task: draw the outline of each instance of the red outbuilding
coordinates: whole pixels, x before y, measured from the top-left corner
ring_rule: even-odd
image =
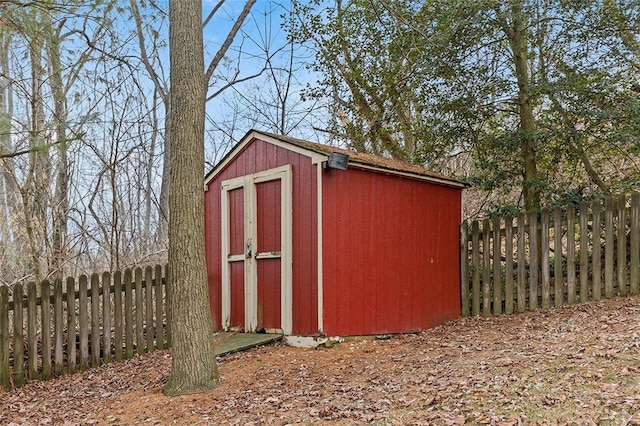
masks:
[[[420,331],[460,316],[459,231],[463,183],[402,162],[257,131],[250,131],[205,178],[206,245],[210,304],[215,329],[272,332],[293,336],[334,336],[371,335]]]

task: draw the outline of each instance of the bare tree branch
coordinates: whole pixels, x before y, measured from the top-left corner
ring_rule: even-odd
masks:
[[[245,20],[256,1],[257,0],[248,0],[233,26],[222,45],[210,63],[205,74],[205,79],[207,85],[220,62],[227,52]],[[207,21],[210,19],[208,16]]]

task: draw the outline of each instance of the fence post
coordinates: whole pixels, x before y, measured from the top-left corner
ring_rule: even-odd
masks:
[[[460,227],[460,275],[461,297],[461,317],[469,317],[469,288],[468,265],[468,242],[467,238],[468,226],[466,221],[463,221]]]
[[[9,357],[9,306],[8,288],[4,285],[0,285],[0,388],[4,388],[6,390],[10,390],[11,386],[11,375]]]

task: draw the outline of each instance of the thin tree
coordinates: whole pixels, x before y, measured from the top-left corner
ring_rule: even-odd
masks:
[[[177,395],[207,390],[216,386],[219,378],[214,347],[214,334],[208,305],[204,234],[204,194],[202,184],[204,169],[204,135],[205,103],[207,86],[204,65],[201,0],[170,1],[169,8],[170,77],[170,150],[172,154],[170,169],[169,218],[169,259],[170,283],[172,290],[172,308],[171,323],[173,335],[172,366],[170,377],[164,389],[165,395]]]

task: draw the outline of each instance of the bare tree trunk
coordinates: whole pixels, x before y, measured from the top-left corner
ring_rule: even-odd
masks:
[[[169,396],[208,390],[216,386],[219,379],[213,340],[214,336],[208,299],[204,236],[204,195],[203,186],[204,164],[204,132],[206,85],[204,70],[202,23],[202,0],[180,0],[169,2],[169,19],[171,102],[170,140],[168,144],[171,148],[170,174],[169,215],[171,222],[169,229],[169,259],[170,283],[172,290],[172,371],[163,392]]]
[[[45,145],[44,136],[45,127],[44,106],[42,95],[43,78],[42,59],[42,46],[38,38],[33,38],[30,44],[31,76],[32,82],[31,105],[31,117],[29,167],[26,180],[21,189],[21,194],[23,202],[23,212],[25,219],[27,237],[29,242],[31,266],[36,282],[44,278],[42,259],[46,256],[43,249],[46,241],[46,215],[48,203],[48,189],[50,181],[50,167],[48,155],[48,150]]]
[[[166,243],[168,235],[168,226],[170,218],[169,204],[170,190],[170,176],[171,154],[172,136],[171,132],[172,124],[171,101],[165,103],[166,114],[165,125],[164,144],[163,165],[161,185],[159,202],[160,206],[159,210],[158,237],[158,244],[161,246]]]
[[[69,184],[69,167],[67,155],[67,135],[66,131],[67,117],[66,95],[62,77],[62,70],[57,30],[52,30],[50,39],[47,44],[50,68],[50,83],[54,101],[54,120],[56,131],[56,138],[58,154],[58,161],[56,167],[56,184],[52,206],[52,223],[53,227],[52,246],[52,261],[50,266],[56,278],[62,279],[64,275],[64,269],[68,256],[67,238],[69,206],[68,198]]]

